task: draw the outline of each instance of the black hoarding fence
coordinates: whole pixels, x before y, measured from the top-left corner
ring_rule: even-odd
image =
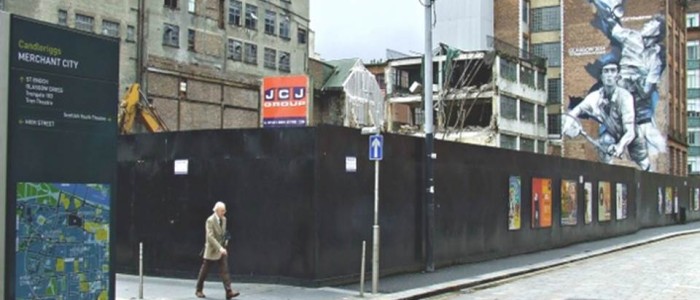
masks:
[[[368,138],[353,129],[328,126],[313,128],[204,131],[122,136],[119,145],[119,171],[117,247],[117,272],[135,272],[137,267],[138,242],[145,242],[146,274],[195,278],[200,262],[197,255],[204,242],[204,222],[216,201],[224,201],[228,207],[229,229],[232,233],[230,264],[231,272],[241,280],[274,281],[311,285],[347,282],[359,278],[361,241],[372,242],[374,168],[368,157]],[[659,213],[657,189],[676,188],[680,206],[690,207],[690,189],[700,187],[699,180],[640,172],[634,169],[502,149],[438,141],[436,145],[436,265],[440,267],[519,254],[635,232],[641,228],[675,224],[674,214]],[[384,159],[381,163],[380,181],[381,275],[422,270],[424,261],[422,191],[421,186],[423,139],[387,134],[384,143]],[[551,179],[551,227],[533,229],[531,217],[533,178]],[[598,221],[598,196],[592,197],[592,223],[584,223],[584,183],[589,183],[593,190],[610,183],[611,221]],[[575,225],[562,225],[561,179],[577,183]],[[512,175],[521,177],[520,230],[509,230],[509,179]],[[174,175],[174,160],[187,159],[189,167],[187,175]],[[624,219],[617,219],[616,194],[626,195]],[[346,168],[347,157],[357,158],[356,170]],[[689,209],[688,220],[699,220],[700,213]]]

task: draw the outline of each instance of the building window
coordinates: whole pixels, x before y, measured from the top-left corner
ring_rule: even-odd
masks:
[[[688,70],[687,73],[687,88],[700,88],[700,79],[698,75],[699,75],[700,71],[698,70]]]
[[[520,140],[520,150],[522,151],[535,152],[535,141],[532,139],[521,137]]]
[[[544,106],[536,105],[537,119],[537,124],[541,126],[541,127],[545,127],[545,108]]]
[[[195,30],[192,29],[188,29],[188,50],[191,51],[195,51]]]
[[[179,47],[179,26],[165,23],[164,26],[163,41],[163,45],[175,47]]]
[[[126,37],[126,41],[130,42],[134,42],[135,40],[135,27],[130,25],[127,26]]]
[[[531,123],[535,123],[535,105],[531,103],[523,101],[521,101],[520,104],[520,121],[525,122]]]
[[[286,52],[280,52],[279,61],[279,70],[285,72],[290,72],[290,59],[291,61],[290,53]]]
[[[79,14],[76,14],[76,21],[75,28],[81,30],[90,32],[94,32],[94,19],[93,17]]]
[[[700,99],[688,99],[688,104],[687,111],[690,112],[700,112]]]
[[[177,6],[178,2],[177,0],[164,0],[164,6],[171,9],[175,9],[179,6]]]
[[[696,40],[697,41],[688,41],[687,44],[687,59],[690,60],[698,60],[700,56],[699,54],[700,42]]]
[[[530,8],[529,10],[530,5],[528,0],[523,0],[522,3],[522,12],[521,10],[522,18],[522,22],[527,24],[529,20],[529,16]]]
[[[523,51],[529,52],[530,48],[530,44],[529,37],[525,35],[523,35],[522,40],[521,47]]]
[[[517,117],[517,99],[505,95],[501,95],[500,98],[500,103],[501,117],[508,119],[515,120]]]
[[[688,144],[692,146],[696,146],[700,144],[697,143],[700,141],[698,138],[698,134],[700,134],[700,132],[694,131],[689,131],[688,134]]]
[[[120,24],[116,22],[106,21],[108,20],[103,20],[102,23],[102,33],[105,35],[115,37],[120,37]]]
[[[561,79],[559,78],[552,78],[554,79],[547,79],[548,85],[547,91],[548,93],[547,103],[561,103]]]
[[[688,159],[689,172],[696,173],[699,171],[700,171],[700,158],[691,156]]]
[[[305,29],[301,28],[299,28],[298,31],[298,40],[299,44],[306,44],[307,42],[307,32]]]
[[[509,135],[504,134],[500,134],[500,147],[503,148],[508,149],[517,150],[517,137]]]
[[[68,19],[67,11],[65,10],[58,10],[58,24],[63,26],[67,26],[67,17]]]
[[[258,20],[257,14],[258,10],[257,6],[246,4],[245,26],[246,28],[250,29],[257,30],[257,18]]]
[[[513,82],[517,81],[516,64],[506,59],[500,58],[500,65],[501,77],[508,80]]]
[[[188,12],[191,13],[195,13],[196,0],[188,0]]]
[[[276,54],[276,50],[268,48],[264,48],[264,67],[270,69],[276,69],[276,58],[277,60]]]
[[[560,30],[561,26],[561,18],[560,20],[561,13],[560,6],[552,6],[548,7],[536,8],[532,10],[532,16],[531,29],[533,32],[554,31]]]
[[[545,80],[546,76],[544,72],[537,72],[537,89],[541,90],[545,90]]]
[[[235,25],[237,26],[241,26],[241,18],[242,6],[242,2],[240,1],[231,0],[230,2],[229,9],[229,24]]]
[[[549,43],[537,44],[533,45],[533,53],[537,56],[542,57],[547,59],[548,65],[550,67],[559,67],[561,64],[561,46],[559,42]]]
[[[5,1],[4,0],[0,0],[0,10],[4,10],[5,3],[4,3]]]
[[[249,43],[245,43],[245,58],[244,62],[250,64],[257,65],[257,45]]]
[[[548,116],[548,123],[547,121],[548,129],[548,134],[551,135],[560,135],[561,133],[561,115],[559,114],[551,114],[549,115]]]
[[[289,17],[285,15],[281,15],[280,18],[281,18],[280,23],[280,30],[279,34],[281,38],[288,40],[290,39],[290,21]]]
[[[232,39],[228,39],[228,51],[227,58],[236,61],[242,61],[243,55],[243,45],[241,41],[236,40]]]
[[[520,83],[528,86],[532,88],[535,88],[535,84],[534,71],[531,69],[522,65],[520,67]]]
[[[276,18],[277,14],[275,12],[268,10],[266,10],[265,21],[265,32],[266,34],[275,35],[276,31]]]
[[[546,152],[546,148],[545,141],[542,141],[538,140],[537,143],[537,152],[540,153],[545,154]]]
[[[699,21],[699,17],[700,15],[696,13],[692,13],[694,14],[687,14],[686,19],[686,26],[689,28],[697,27],[700,26]]]

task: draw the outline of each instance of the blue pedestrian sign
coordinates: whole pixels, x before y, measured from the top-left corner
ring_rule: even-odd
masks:
[[[372,160],[382,160],[383,156],[383,136],[381,135],[373,135],[369,136],[369,159]]]

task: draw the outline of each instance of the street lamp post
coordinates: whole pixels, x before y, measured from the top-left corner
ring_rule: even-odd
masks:
[[[425,29],[424,90],[424,108],[425,154],[424,158],[425,164],[424,175],[425,179],[424,183],[425,207],[426,211],[425,252],[425,272],[434,272],[434,262],[433,255],[435,222],[434,218],[435,210],[434,195],[433,160],[436,156],[433,152],[434,144],[433,111],[433,70],[432,39],[432,8],[434,4],[434,0],[428,0],[425,4]]]

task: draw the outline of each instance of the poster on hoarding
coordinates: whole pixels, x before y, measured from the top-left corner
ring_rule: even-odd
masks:
[[[267,77],[263,78],[261,106],[261,115],[262,127],[300,127],[307,126],[308,121],[309,101],[309,80],[307,76],[283,76],[279,77]]]
[[[572,226],[577,224],[577,182],[569,180],[562,180],[561,185],[561,225]]]
[[[551,227],[552,223],[551,215],[552,199],[552,179],[532,178],[532,228],[536,228]]]
[[[509,230],[519,230],[521,226],[521,180],[519,176],[511,176],[509,179]]]
[[[622,183],[617,183],[616,186],[616,220],[627,219],[627,213],[628,199],[627,186]]]
[[[593,194],[592,183],[590,182],[585,182],[584,185],[584,196],[585,206],[584,223],[589,225],[592,221],[592,210]]]
[[[700,188],[695,188],[694,191],[694,195],[693,199],[694,205],[694,210],[696,211],[700,210]]]
[[[664,188],[660,187],[658,189],[658,211],[660,215],[663,215],[664,213],[664,196],[663,189]]]
[[[610,182],[601,181],[598,185],[598,221],[609,221],[611,218],[611,186]]]
[[[673,192],[672,187],[666,187],[665,200],[665,214],[671,214],[673,210]]]

